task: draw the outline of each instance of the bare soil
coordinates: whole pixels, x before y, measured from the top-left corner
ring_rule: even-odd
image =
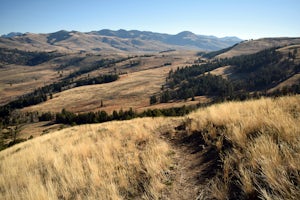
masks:
[[[167,131],[160,136],[171,145],[173,149],[174,153],[174,169],[171,173],[171,179],[170,186],[164,195],[164,199],[181,200],[191,200],[202,199],[203,195],[205,196],[203,188],[208,179],[213,175],[214,171],[211,169],[217,168],[217,161],[218,157],[217,152],[213,149],[206,147],[204,144],[203,138],[199,132],[190,133],[185,123],[184,123],[174,128],[176,129],[172,132]]]

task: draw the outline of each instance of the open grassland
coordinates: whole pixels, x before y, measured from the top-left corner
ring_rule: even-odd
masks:
[[[45,84],[49,84],[59,79],[59,74],[52,69],[51,70],[51,66],[46,66],[44,65],[31,67],[31,66],[8,65],[0,69],[0,104],[6,103],[14,99],[18,96],[28,93],[39,87],[43,87]]]
[[[93,111],[98,110],[102,100],[105,104],[104,110],[110,112],[114,110],[125,109],[132,107],[138,109],[149,105],[149,97],[155,93],[159,92],[161,85],[165,83],[165,79],[169,71],[186,65],[197,58],[194,51],[178,52],[174,52],[159,53],[147,54],[127,55],[122,53],[110,55],[83,54],[68,54],[51,60],[36,66],[8,65],[4,65],[0,67],[0,105],[7,103],[24,94],[29,93],[38,88],[47,85],[60,81],[75,71],[93,66],[98,62],[104,59],[113,60],[118,60],[125,57],[124,61],[114,63],[114,65],[101,67],[90,72],[82,74],[74,78],[74,80],[90,78],[105,74],[117,73],[122,75],[120,80],[112,84],[96,85],[81,87],[58,93],[53,95],[54,99],[40,105],[28,109],[28,110],[57,112],[64,108],[77,112]]]
[[[300,189],[299,189],[300,177],[300,99],[299,95],[294,97],[285,97],[274,100],[266,99],[244,102],[235,102],[216,105],[210,107],[199,111],[190,115],[191,120],[189,132],[195,136],[201,134],[201,138],[205,146],[203,156],[208,159],[208,166],[202,171],[211,170],[208,175],[209,179],[203,182],[203,186],[200,192],[200,196],[208,195],[217,199],[251,199],[255,198],[268,199],[299,199],[300,195]],[[205,154],[209,154],[216,156],[213,158],[208,158]],[[215,166],[218,170],[212,172],[211,166]]]
[[[84,55],[78,54],[68,54],[61,57],[59,57],[38,65],[32,66],[13,64],[0,64],[0,104],[4,104],[9,102],[13,100],[19,96],[29,93],[40,87],[54,83],[59,81],[63,78],[67,76],[71,73],[79,69],[79,64],[72,64],[72,59],[84,59],[81,63],[81,67],[87,67],[91,66],[93,62],[95,62],[100,59],[112,58],[108,56],[100,56],[94,55],[88,56],[85,60]],[[119,58],[119,55],[114,55],[114,58]]]
[[[232,57],[241,55],[252,54],[269,48],[281,46],[286,46],[290,45],[299,44],[300,42],[300,38],[275,38],[277,39],[271,38],[263,38],[261,39],[245,41],[241,43],[234,47],[230,50],[217,56],[217,58],[221,58]]]
[[[149,98],[154,92],[159,92],[161,86],[165,80],[165,76],[168,72],[168,67],[132,73],[123,76],[118,80],[110,83],[78,87],[55,94],[52,99],[40,104],[23,109],[25,111],[39,111],[44,112],[48,111],[55,112],[60,112],[63,108],[75,112],[84,112],[102,109],[108,112],[112,112],[114,110],[118,110],[122,108],[126,110],[131,107],[135,109],[149,104]],[[103,101],[105,107],[101,108],[101,100]]]
[[[223,78],[227,78],[232,74],[231,70],[232,71],[230,68],[232,67],[230,66],[223,66],[225,67],[220,67],[209,72],[205,73],[206,74],[210,73],[210,74],[218,76],[222,76]]]
[[[101,69],[90,74],[94,75],[100,73],[107,73],[115,68],[121,72],[128,72],[128,74],[121,75],[120,79],[110,83],[95,85],[83,86],[64,91],[53,95],[53,98],[43,103],[23,109],[25,111],[37,111],[44,112],[48,111],[55,112],[60,112],[63,108],[75,112],[84,112],[102,110],[110,113],[114,110],[121,110],[119,109],[127,110],[130,108],[140,111],[149,105],[149,99],[151,95],[161,92],[161,86],[165,84],[165,80],[170,70],[186,65],[186,61],[193,60],[194,54],[191,52],[179,56],[176,51],[173,55],[145,58],[140,60],[141,64],[139,66],[131,68],[126,68],[129,61],[123,62],[112,68]],[[163,66],[166,62],[171,62],[172,65]],[[104,107],[101,107],[101,100],[104,103]],[[174,106],[173,104],[168,104],[167,107]],[[132,60],[136,60],[140,58],[130,59]]]
[[[299,199],[300,195],[300,124],[300,95],[273,99],[250,100],[245,102],[231,102],[219,104],[197,110],[185,117],[177,118],[146,118],[127,121],[70,127],[17,145],[0,152],[0,199],[157,199],[291,199]]]
[[[293,58],[289,58],[290,62],[294,62],[296,64],[300,64],[300,45],[288,45],[286,43],[282,43],[287,45],[276,50],[279,52],[286,58],[290,57],[290,55],[293,55]],[[234,73],[233,66],[227,65],[229,66],[226,66],[220,67],[209,72],[210,73],[214,75],[222,76],[224,78],[234,79],[238,79],[244,76],[248,76],[250,74],[242,74]],[[286,80],[282,79],[280,83],[276,85],[272,85],[272,88],[268,88],[268,92],[274,92],[275,90],[279,90],[285,87],[291,87],[291,86],[299,83],[300,79],[300,75],[298,72],[287,77]],[[251,45],[253,41],[249,41],[244,44]],[[254,41],[255,43],[259,43],[260,40],[256,40],[258,41]],[[238,45],[243,47],[243,44]],[[284,40],[282,40],[282,42],[287,42]],[[231,50],[228,52],[227,53],[231,53]],[[299,39],[295,40],[297,42],[298,40]],[[231,57],[233,56],[229,56],[227,57]]]
[[[0,195],[1,199],[124,199],[157,199],[161,195],[161,191],[165,186],[164,182],[166,178],[164,172],[171,164],[170,154],[172,153],[168,144],[159,138],[155,131],[161,123],[162,119],[138,119],[127,122],[115,122],[96,125],[89,125],[74,127],[41,137],[6,150],[1,153],[0,158],[1,162],[0,167]]]
[[[282,82],[273,88],[272,88],[269,90],[267,91],[271,92],[274,91],[278,89],[282,89],[282,88],[291,86],[295,84],[295,83],[299,83],[300,81],[300,73],[297,73],[286,80]]]

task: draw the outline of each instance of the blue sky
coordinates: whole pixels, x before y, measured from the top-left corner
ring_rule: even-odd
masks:
[[[264,37],[277,37],[281,36],[300,37],[300,0],[0,0],[0,35],[12,32],[22,32],[45,33],[54,32],[60,30],[75,30],[85,32],[107,28],[114,30],[122,29],[131,30],[141,30],[165,33],[175,34],[182,31],[188,30],[197,34],[208,35],[214,35],[219,37],[230,36],[237,36],[243,39],[254,39]]]

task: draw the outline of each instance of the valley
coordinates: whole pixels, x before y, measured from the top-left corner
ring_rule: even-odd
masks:
[[[300,96],[296,95],[274,99],[266,98],[241,102],[229,102],[215,105],[198,110],[184,117],[170,117],[142,118],[125,121],[116,121],[90,125],[75,126],[48,133],[9,148],[0,152],[0,167],[2,174],[0,181],[0,196],[6,199],[30,198],[35,199],[43,198],[52,199],[59,197],[65,199],[75,198],[112,199],[214,199],[240,198],[245,199],[262,198],[266,199],[270,198],[297,199],[300,195],[298,186],[299,176],[299,128]]]
[[[199,36],[187,31],[174,35],[160,34],[151,32],[102,30],[87,33],[62,31],[46,34],[20,34],[0,38],[0,161],[0,197],[7,199],[40,199],[75,199],[192,199],[277,199],[296,199],[299,195],[299,148],[300,38],[265,38],[256,40],[242,41],[234,37],[218,38],[211,36]],[[212,40],[219,42],[217,46],[210,45]],[[273,169],[275,164],[280,170]]]
[[[294,43],[300,42],[298,38],[273,38],[247,41],[239,43],[227,49],[208,53],[191,50],[170,50],[155,52],[145,52],[134,53],[117,52],[113,53],[77,52],[75,48],[72,53],[64,51],[60,52],[28,52],[21,49],[15,50],[5,48],[1,49],[2,54],[0,71],[1,75],[0,82],[0,102],[2,106],[2,113],[6,113],[7,108],[11,113],[14,107],[19,109],[20,113],[29,113],[32,122],[37,122],[39,117],[44,113],[52,113],[51,119],[55,119],[55,113],[60,113],[63,109],[76,114],[82,114],[90,112],[105,112],[110,116],[115,111],[126,111],[131,109],[138,115],[149,110],[156,110],[171,109],[175,107],[182,108],[187,105],[188,110],[203,105],[226,99],[242,99],[260,96],[273,95],[283,90],[287,92],[292,88],[293,92],[298,92],[299,82],[300,46]],[[259,70],[262,66],[263,71],[247,71],[236,70],[234,65],[248,65],[252,63],[247,60],[260,59],[269,54],[271,61],[257,61]],[[262,87],[260,80],[248,82],[246,88],[241,81],[248,80],[249,77],[261,77],[261,73],[268,74],[281,73],[273,77],[267,78],[273,81],[265,82]],[[72,36],[67,32],[57,32],[50,35],[52,43],[65,41]],[[117,32],[99,31],[104,34],[122,38],[127,37],[135,38],[129,32]],[[210,83],[206,86],[201,83],[197,89],[190,83],[201,81],[212,81],[217,81],[219,85],[214,86]],[[117,80],[95,83],[101,76],[113,76],[118,76]],[[222,56],[230,55],[232,51],[241,52],[242,56],[223,59]],[[275,46],[275,50],[265,50],[265,54],[261,49]],[[272,63],[270,71],[266,73],[268,62]],[[248,53],[242,49],[252,49]],[[17,36],[16,40],[26,36]],[[206,87],[204,93],[200,87]],[[18,137],[22,138],[22,129]],[[47,131],[47,127],[43,128],[42,132]],[[278,69],[273,68],[275,62]],[[14,114],[19,117],[24,114]],[[293,62],[292,66],[286,62]],[[287,64],[289,68],[283,69]],[[153,104],[151,99],[156,99]],[[141,33],[137,32],[139,38]]]

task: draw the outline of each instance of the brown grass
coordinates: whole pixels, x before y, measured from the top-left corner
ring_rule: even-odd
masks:
[[[114,122],[97,125],[89,125],[73,127],[50,134],[16,146],[1,152],[0,158],[1,162],[0,167],[1,172],[0,181],[0,199],[114,199],[158,199],[161,194],[160,192],[165,186],[163,183],[166,178],[164,172],[170,164],[170,148],[167,143],[158,138],[154,131],[162,120],[158,118],[156,119],[137,119],[130,122]]]
[[[224,53],[217,56],[217,58],[221,58],[237,56],[241,55],[252,54],[263,50],[266,49],[274,47],[289,45],[298,44],[300,43],[300,38],[261,38],[263,39],[252,40],[246,41],[242,43],[239,44],[230,50]]]
[[[0,69],[0,104],[6,103],[12,100],[18,96],[28,93],[39,87],[46,85],[44,84],[49,84],[59,79],[59,74],[52,69],[50,65],[46,66],[43,65],[39,66],[31,66],[33,67],[26,66],[10,65]]]
[[[75,112],[83,112],[103,110],[110,113],[114,110],[121,110],[119,109],[127,110],[132,107],[135,110],[143,110],[143,108],[149,106],[149,100],[151,95],[160,92],[162,84],[165,84],[165,79],[167,75],[172,68],[175,69],[179,66],[181,66],[188,60],[194,56],[191,52],[181,55],[181,58],[176,52],[173,54],[163,58],[160,54],[155,58],[144,58],[141,60],[142,64],[136,68],[132,69],[124,69],[124,66],[116,66],[117,69],[121,71],[128,70],[129,74],[122,75],[120,79],[114,82],[104,84],[84,86],[71,89],[53,95],[54,98],[43,103],[23,109],[25,111],[39,111],[44,112],[48,111],[55,112],[60,112],[63,108]],[[105,73],[113,69],[113,68],[99,70],[97,73]],[[172,66],[161,66],[167,62],[172,62]],[[104,103],[104,107],[100,107],[102,99]]]
[[[188,196],[202,199],[299,199],[300,195],[300,125],[300,95],[275,99],[268,99],[252,100],[245,102],[231,102],[214,105],[194,112],[186,117],[178,118],[146,118],[120,122],[111,122],[102,124],[78,126],[69,128],[22,143],[0,152],[0,195],[1,199],[149,199],[184,199]],[[175,178],[169,177],[169,168],[172,168]],[[173,159],[179,159],[175,168]],[[195,192],[194,196],[188,192]]]
[[[285,87],[288,87],[293,85],[299,83],[300,79],[300,73],[294,75],[282,82],[277,85],[269,90],[268,91],[268,92],[272,92],[278,89],[280,90],[281,89]]]
[[[122,108],[125,109],[142,107],[149,104],[149,97],[154,93],[160,90],[160,86],[164,83],[164,76],[167,72],[162,71],[165,69],[157,69],[155,70],[149,70],[141,72],[137,72],[126,75],[124,75],[117,81],[111,83],[79,87],[64,91],[53,95],[54,98],[38,105],[32,106],[24,109],[24,111],[36,111],[47,112],[45,111],[60,112],[63,107],[74,112],[85,112],[100,109],[101,101],[102,99],[105,107],[103,109],[109,112]]]
[[[209,190],[211,196],[217,199],[238,198],[287,199],[299,199],[300,195],[299,182],[300,184],[300,148],[300,96],[280,98],[276,100],[266,99],[244,102],[242,103],[238,102],[216,105],[190,115],[192,119],[191,127],[191,131],[198,134],[201,134],[208,148],[213,148],[217,150],[221,165],[217,173],[211,177],[212,182],[207,182],[207,190]]]
[[[0,67],[0,105],[5,104],[24,94],[31,92],[40,87],[51,84],[60,80],[76,70],[92,65],[101,59],[117,59],[133,56],[131,59],[120,62],[113,66],[101,68],[90,73],[81,75],[78,79],[89,77],[93,77],[109,73],[116,71],[121,74],[128,73],[122,76],[118,82],[101,85],[85,86],[60,93],[54,94],[55,99],[40,105],[26,109],[26,111],[46,111],[59,112],[64,108],[76,112],[81,112],[96,111],[100,109],[102,99],[106,105],[103,109],[108,112],[112,112],[114,110],[134,108],[139,110],[143,107],[149,105],[149,97],[155,93],[160,91],[161,85],[165,83],[165,79],[169,71],[185,65],[191,60],[195,60],[197,54],[193,51],[177,51],[169,53],[152,53],[150,57],[144,57],[145,53],[134,53],[130,54],[120,53],[108,54],[107,52],[100,55],[94,54],[83,55],[78,53],[68,54],[37,66],[5,65]],[[68,63],[70,59],[85,56],[84,60],[77,64],[61,70],[56,70],[63,64]],[[139,65],[132,67],[128,67],[131,61],[140,61]],[[173,63],[169,66],[164,66],[165,63]]]
[[[223,66],[225,67],[220,67],[209,72],[209,73],[213,74],[211,75],[222,76],[224,78],[228,78],[228,75],[229,77],[232,73],[231,66]],[[207,75],[208,73],[208,72],[206,73]]]

